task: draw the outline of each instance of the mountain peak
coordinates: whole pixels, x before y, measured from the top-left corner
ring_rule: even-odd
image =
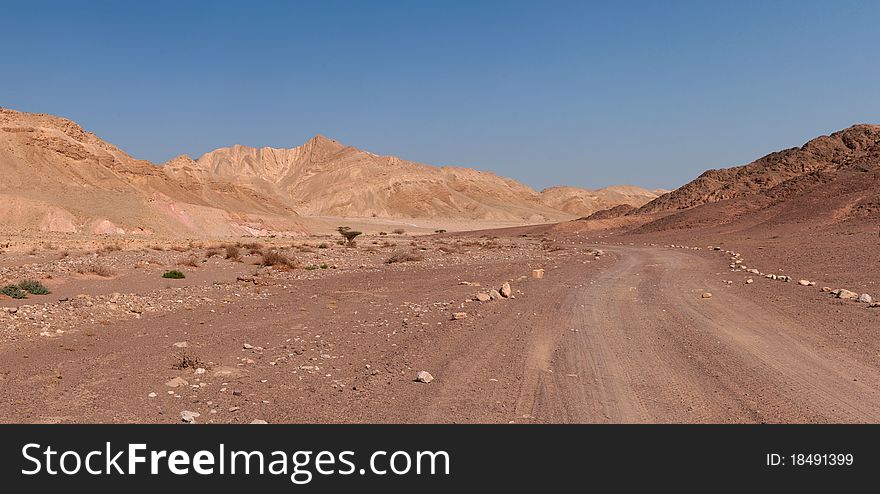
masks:
[[[305,145],[313,148],[326,149],[334,149],[336,150],[343,149],[345,146],[335,139],[329,138],[321,134],[317,134],[307,141]]]

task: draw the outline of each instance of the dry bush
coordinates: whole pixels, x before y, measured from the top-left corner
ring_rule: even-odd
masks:
[[[260,264],[263,266],[268,266],[287,269],[295,267],[295,261],[291,259],[279,252],[274,250],[271,250],[262,254],[262,258]]]
[[[392,233],[399,235],[401,235],[405,233],[405,230],[401,228],[397,228],[392,231]]]
[[[242,243],[240,241],[237,245],[240,247],[251,250],[252,251],[261,251],[264,247],[264,245],[260,243],[256,242]]]
[[[424,259],[424,257],[410,250],[398,250],[393,253],[385,262],[387,264],[402,262],[420,261]]]
[[[182,265],[193,267],[199,267],[200,263],[198,259],[197,260],[195,256],[190,256],[179,262]]]
[[[241,255],[239,246],[233,245],[227,245],[225,248],[225,259],[237,261],[241,259]]]
[[[209,248],[205,253],[205,258],[208,259],[212,257],[219,256],[221,254],[219,249],[217,248]]]
[[[65,250],[59,253],[61,259],[69,257],[70,254],[69,251]]]
[[[383,247],[395,247],[398,245],[394,242],[385,241],[380,245]]]
[[[92,264],[78,268],[78,273],[83,274],[92,274],[103,277],[112,277],[115,273],[112,269],[102,264]]]
[[[173,368],[178,370],[191,369],[195,369],[201,367],[205,367],[204,362],[197,356],[192,355],[187,353],[183,353],[177,357],[177,361],[173,366]]]

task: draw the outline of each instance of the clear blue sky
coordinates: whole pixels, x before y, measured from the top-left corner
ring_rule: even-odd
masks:
[[[318,132],[370,151],[435,164],[452,164],[494,171],[538,188],[558,184],[594,187],[620,183],[672,188],[708,169],[745,163],[773,150],[800,145],[810,138],[862,122],[880,123],[880,1],[639,2],[319,1],[298,2],[152,1],[3,2],[0,17],[5,44],[0,62],[0,106],[66,116],[137,157],[161,162],[183,152],[194,156],[235,143],[256,146],[294,147]]]

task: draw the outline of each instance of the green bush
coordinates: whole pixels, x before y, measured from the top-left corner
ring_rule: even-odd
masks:
[[[328,265],[326,263],[319,265],[320,269],[327,269],[328,267]]]
[[[172,271],[168,271],[163,274],[163,278],[174,279],[184,279],[186,275],[182,272],[177,270],[170,270]]]
[[[314,265],[308,265],[303,269],[309,270],[313,270],[318,269],[318,266]]]
[[[22,280],[18,285],[19,288],[31,294],[36,295],[45,295],[50,293],[50,290],[46,287],[39,281],[30,279]]]
[[[0,294],[8,296],[14,299],[23,299],[27,298],[27,293],[20,288],[16,285],[8,285],[0,289]]]

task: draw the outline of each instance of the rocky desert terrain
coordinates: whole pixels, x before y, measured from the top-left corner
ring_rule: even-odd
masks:
[[[320,136],[290,150],[233,146],[196,158],[178,157],[162,167],[135,159],[61,118],[2,110],[0,167],[10,179],[1,185],[0,286],[0,419],[4,422],[308,423],[347,422],[631,422],[635,423],[780,422],[877,422],[880,418],[880,263],[880,126],[858,125],[735,168],[710,171],[671,193],[624,187],[598,191],[561,187],[538,192],[509,179],[467,169],[436,167],[371,154]]]

